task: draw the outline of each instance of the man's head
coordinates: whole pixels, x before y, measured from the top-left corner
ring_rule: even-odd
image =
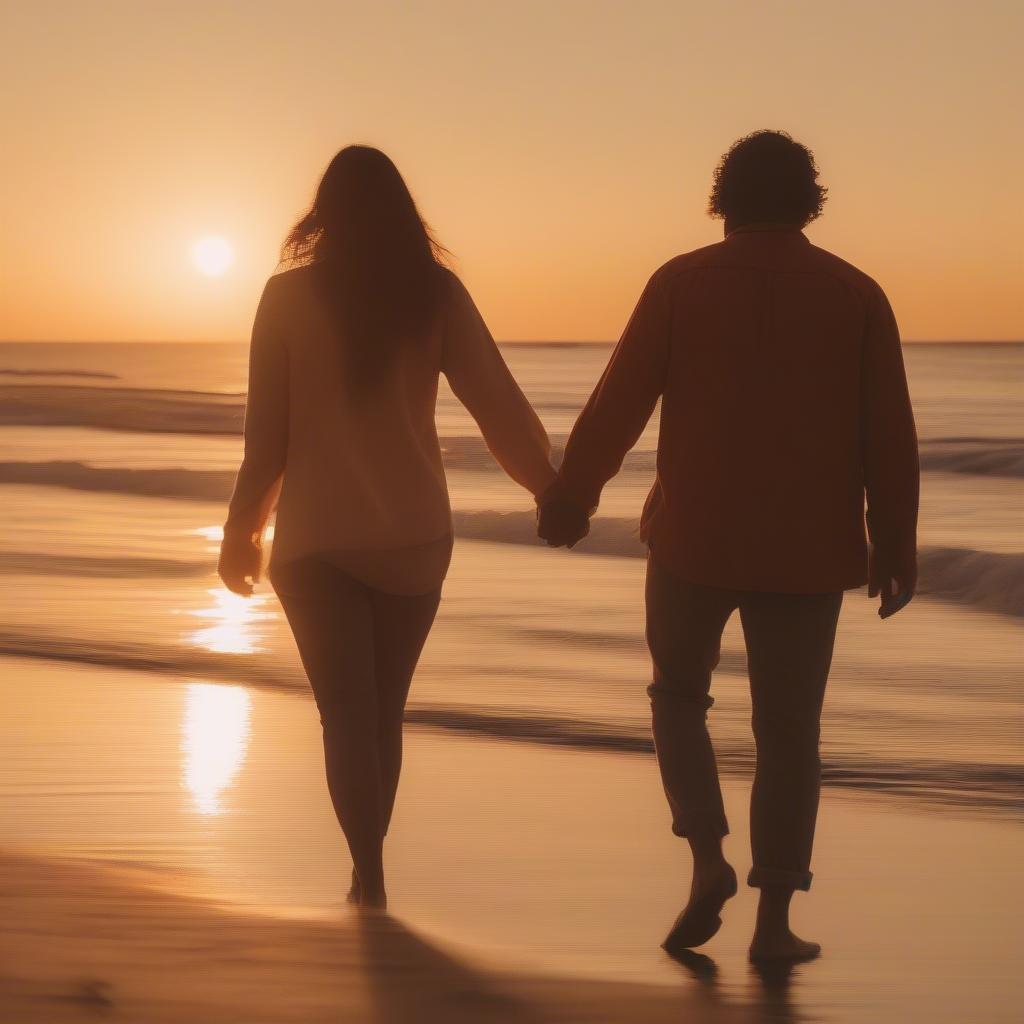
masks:
[[[726,220],[726,230],[752,223],[785,223],[801,228],[821,215],[828,189],[818,184],[818,170],[812,152],[784,132],[763,130],[748,135],[735,142],[720,161],[715,171],[708,207],[710,216]]]

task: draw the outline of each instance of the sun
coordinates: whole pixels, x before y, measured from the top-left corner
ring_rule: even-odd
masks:
[[[193,263],[200,272],[211,277],[220,277],[233,265],[235,257],[233,248],[226,238],[219,236],[206,236],[199,239],[192,245],[191,254]]]

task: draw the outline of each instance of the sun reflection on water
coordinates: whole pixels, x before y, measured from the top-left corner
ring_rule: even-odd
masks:
[[[251,697],[244,688],[210,683],[194,683],[186,687],[185,710],[182,726],[182,783],[191,795],[194,808],[199,814],[212,816],[224,813],[221,799],[223,792],[231,783],[245,760],[250,731]]]
[[[257,623],[273,619],[275,615],[268,607],[269,597],[264,594],[254,594],[248,598],[237,595],[220,586],[206,591],[212,600],[212,606],[191,611],[191,615],[212,623],[192,633],[189,638],[192,643],[217,653],[251,654],[260,650],[259,639],[255,627]]]
[[[210,542],[205,550],[210,553],[216,553],[219,549],[223,536],[223,527],[219,525],[209,525],[195,528],[189,531],[193,535],[199,536]],[[275,525],[271,523],[264,531],[264,544],[273,541]]]

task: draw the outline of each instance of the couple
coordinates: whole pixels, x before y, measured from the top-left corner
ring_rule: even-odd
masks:
[[[278,519],[269,574],[291,626],[322,720],[328,787],[354,862],[349,900],[371,909],[386,907],[382,852],[401,772],[403,711],[417,660],[435,617],[452,549],[452,523],[433,411],[441,372],[472,415],[499,464],[538,501],[539,535],[552,546],[572,546],[585,536],[600,494],[662,400],[657,479],[643,513],[642,534],[649,547],[646,601],[654,736],[674,833],[687,839],[694,857],[691,896],[663,944],[673,954],[712,938],[738,880],[721,847],[728,830],[706,718],[723,627],[738,608],[747,645],[757,765],[751,801],[752,885],[761,891],[751,958],[802,961],[820,950],[789,930],[792,892],[807,889],[820,783],[819,722],[843,592],[868,584],[884,619],[909,602],[916,584],[917,446],[896,321],[879,285],[844,261],[810,244],[801,229],[820,214],[826,195],[811,153],[784,133],[763,131],[738,140],[716,169],[708,212],[725,220],[725,240],[673,259],[654,274],[566,446],[560,470],[551,468],[547,433],[511,375],[466,288],[449,268],[393,162],[376,149],[348,146],[328,165],[311,207],[285,241],[283,257],[293,267],[271,278],[258,305],[252,337],[244,454],[225,526],[219,573],[231,591],[248,595],[261,574],[261,536],[275,505]]]

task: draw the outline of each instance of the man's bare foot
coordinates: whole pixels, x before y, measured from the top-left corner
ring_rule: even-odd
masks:
[[[718,973],[718,967],[714,960],[706,955],[687,948],[675,948],[671,955],[674,961],[682,966],[697,980],[703,983],[712,983],[716,980]]]
[[[821,952],[820,944],[801,939],[788,929],[774,934],[756,933],[749,950],[749,959],[754,962],[785,962],[794,963],[812,960],[818,957]]]
[[[695,874],[688,904],[676,920],[668,935],[662,944],[662,948],[672,956],[679,951],[702,945],[711,939],[721,927],[721,911],[726,901],[737,893],[737,878],[734,870],[727,862],[723,861],[712,870]]]
[[[351,878],[350,888],[346,896],[346,902],[353,904],[359,904],[361,896],[361,887],[358,876],[353,867]]]

